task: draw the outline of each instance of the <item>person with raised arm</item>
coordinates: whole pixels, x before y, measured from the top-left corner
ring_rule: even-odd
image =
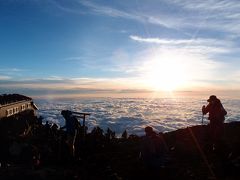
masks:
[[[213,146],[212,145],[213,151],[216,147],[216,144],[221,141],[224,133],[224,124],[225,116],[227,115],[227,111],[224,108],[221,102],[215,95],[211,95],[207,101],[208,101],[208,105],[206,107],[205,104],[202,108],[202,111],[203,115],[209,113],[209,115],[208,119],[210,122],[209,124],[210,140]]]

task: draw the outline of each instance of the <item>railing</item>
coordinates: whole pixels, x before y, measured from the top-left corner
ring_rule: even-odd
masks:
[[[71,111],[72,115],[76,117],[77,118],[82,118],[83,120],[83,126],[85,129],[85,124],[86,116],[90,116],[90,113],[77,112]]]

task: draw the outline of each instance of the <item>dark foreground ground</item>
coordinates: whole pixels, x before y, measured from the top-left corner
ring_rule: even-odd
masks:
[[[32,118],[27,121],[22,119],[0,122],[1,147],[0,158],[1,163],[0,174],[0,179],[94,179],[240,179],[240,122],[235,122],[224,124],[224,128],[225,132],[222,140],[214,150],[209,142],[209,138],[207,134],[208,126],[196,126],[178,130],[171,132],[157,135],[161,145],[159,153],[157,157],[162,160],[155,162],[153,158],[144,159],[143,154],[146,149],[144,146],[149,146],[147,137],[139,137],[134,135],[126,136],[126,134],[121,138],[115,138],[114,133],[110,131],[106,134],[99,128],[95,128],[94,132],[87,134],[84,139],[80,134],[76,141],[76,152],[75,157],[71,156],[67,143],[67,138],[65,132],[52,128],[46,127],[38,123],[36,118],[33,120]]]

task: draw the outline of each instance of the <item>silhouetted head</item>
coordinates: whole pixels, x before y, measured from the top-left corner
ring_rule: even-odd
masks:
[[[211,95],[207,101],[210,102],[216,101],[217,99],[218,98],[214,95]]]
[[[61,115],[65,117],[71,115],[71,111],[67,110],[62,110],[61,113]]]
[[[211,95],[207,101],[211,104],[221,104],[221,102],[215,95]]]
[[[155,134],[155,132],[154,132],[152,127],[148,126],[146,128],[145,126],[145,130],[146,136],[149,136]]]

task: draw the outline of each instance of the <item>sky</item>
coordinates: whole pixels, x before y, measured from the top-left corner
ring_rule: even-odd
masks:
[[[84,0],[0,0],[0,93],[21,93],[34,96],[72,95],[95,96],[109,96],[115,94],[136,94],[140,95],[151,92],[184,91],[188,92],[197,91],[238,91],[240,87],[240,42],[240,0],[210,0],[206,1],[198,0],[113,0],[109,1],[97,0],[88,1]]]

